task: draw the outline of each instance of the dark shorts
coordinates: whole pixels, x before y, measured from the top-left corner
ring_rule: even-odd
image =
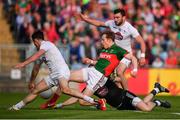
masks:
[[[133,99],[136,97],[138,97],[132,93],[128,91],[127,90],[125,96],[120,105],[116,107],[118,110],[136,110],[136,109],[132,104]]]
[[[98,89],[95,93],[95,95],[101,98],[105,98],[107,102],[107,104],[111,105],[113,107],[117,108],[119,110],[135,110],[135,108],[132,104],[133,99],[136,97],[138,97],[129,91],[127,91],[123,89],[117,87],[115,83],[110,80],[108,80],[104,86]]]

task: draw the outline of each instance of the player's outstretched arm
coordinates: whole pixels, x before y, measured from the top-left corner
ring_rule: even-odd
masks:
[[[37,61],[36,61],[33,67],[31,74],[30,81],[28,86],[30,91],[32,91],[35,87],[35,82],[34,84],[35,78],[36,78],[38,73],[40,69],[40,67],[42,63],[42,62],[43,61],[39,60]]]
[[[42,49],[40,50],[30,57],[25,60],[24,62],[17,64],[14,68],[18,69],[22,68],[31,63],[35,61],[40,58],[40,56],[44,54],[45,52],[46,51]]]
[[[105,23],[104,22],[93,19],[89,18],[88,16],[83,14],[79,14],[80,18],[84,21],[90,24],[100,27],[106,27]]]
[[[144,41],[142,37],[139,35],[135,38],[136,40],[140,45],[141,47],[141,54],[140,61],[139,62],[141,66],[145,65],[145,61],[146,63],[145,58],[146,46]]]

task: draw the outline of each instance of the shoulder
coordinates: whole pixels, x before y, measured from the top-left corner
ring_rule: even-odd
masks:
[[[52,43],[48,41],[42,41],[41,44],[40,49],[44,49],[46,51],[55,45],[52,44],[54,43]]]
[[[119,46],[115,44],[113,48],[115,50],[118,52],[123,52],[121,51],[128,52],[123,48],[122,48]]]
[[[107,20],[105,23],[105,25],[110,25],[114,24],[114,20]]]
[[[127,21],[126,20],[125,25],[126,27],[130,29],[135,29],[137,28],[133,27],[133,25]]]
[[[42,40],[41,45],[50,45],[52,43],[48,41],[43,41]]]

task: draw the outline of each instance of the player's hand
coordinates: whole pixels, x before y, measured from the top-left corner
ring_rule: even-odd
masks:
[[[141,57],[139,61],[140,65],[140,66],[144,66],[146,62],[146,59],[143,57]]]
[[[130,73],[132,77],[136,78],[137,76],[137,71],[132,70]]]
[[[79,16],[82,20],[85,20],[89,17],[87,15],[83,14],[80,13]]]
[[[22,63],[20,63],[16,65],[13,67],[16,69],[24,68],[22,67],[26,66]]]
[[[91,62],[92,60],[88,58],[83,58],[82,61],[84,64],[91,64]]]
[[[31,93],[35,87],[35,83],[34,82],[30,82],[28,86],[28,87],[30,91]]]

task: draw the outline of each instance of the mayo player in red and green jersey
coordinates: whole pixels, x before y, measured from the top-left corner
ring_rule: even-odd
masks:
[[[104,76],[108,77],[114,70],[118,65],[121,59],[125,57],[128,53],[126,50],[119,47],[115,44],[113,44],[110,48],[106,49],[102,49],[101,54],[100,52],[99,60],[98,58],[97,62],[94,67],[95,67],[95,69],[104,74]]]
[[[90,63],[95,65],[95,66],[87,68],[84,68],[79,70],[71,71],[70,77],[70,81],[81,82],[85,82],[87,83],[87,87],[86,88],[83,92],[83,94],[88,96],[92,96],[97,89],[103,86],[106,82],[111,73],[112,73],[119,64],[122,58],[126,57],[128,59],[132,61],[134,68],[137,68],[137,59],[131,54],[122,48],[118,47],[114,42],[115,35],[113,32],[109,31],[106,31],[102,33],[102,35],[101,42],[103,47],[102,52],[101,52],[98,60],[96,61],[91,61],[93,60],[88,61],[88,60],[85,62],[90,62]],[[55,102],[56,101],[52,100],[49,101],[53,101],[54,103],[48,102],[40,106],[44,109],[51,106],[48,105],[55,105]],[[85,105],[91,105],[83,100],[79,100],[80,104]],[[136,74],[135,70],[133,74]]]

